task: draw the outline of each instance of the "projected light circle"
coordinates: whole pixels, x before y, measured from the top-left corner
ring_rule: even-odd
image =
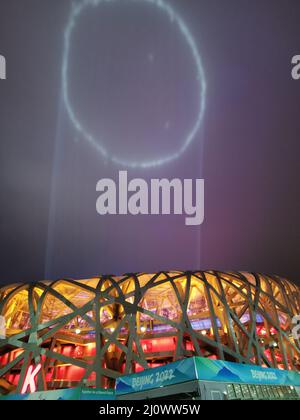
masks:
[[[70,99],[69,92],[69,59],[72,34],[83,10],[88,7],[97,7],[104,3],[111,3],[117,0],[84,0],[81,2],[73,5],[69,20],[65,31],[64,50],[62,72],[63,98],[68,115],[74,128],[82,137],[86,141],[98,152],[105,158],[116,164],[131,168],[148,168],[162,165],[170,162],[180,157],[194,140],[202,124],[205,110],[206,98],[206,84],[204,71],[201,58],[192,35],[185,23],[172,7],[163,0],[141,0],[141,2],[151,4],[167,15],[171,22],[176,23],[177,27],[184,38],[190,50],[196,66],[198,87],[199,89],[199,111],[197,111],[197,117],[192,128],[188,132],[184,139],[183,139],[179,148],[165,156],[150,160],[134,161],[130,161],[119,156],[110,154],[105,145],[103,138],[94,136],[84,126],[75,112]]]

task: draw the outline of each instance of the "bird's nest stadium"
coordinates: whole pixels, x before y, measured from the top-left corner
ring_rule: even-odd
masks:
[[[122,375],[128,375],[196,356],[203,358],[296,372],[300,372],[300,341],[292,335],[293,318],[300,313],[300,288],[284,278],[251,273],[218,272],[214,271],[176,272],[128,274],[121,276],[100,276],[85,280],[62,279],[57,281],[45,281],[32,284],[16,284],[0,288],[0,315],[5,318],[6,334],[0,341],[0,394],[20,394],[29,368],[40,365],[36,380],[36,391],[65,389],[79,387],[107,389],[114,388],[115,380]]]

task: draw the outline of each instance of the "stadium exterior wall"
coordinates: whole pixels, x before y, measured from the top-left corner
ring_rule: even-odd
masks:
[[[52,282],[48,281],[31,284],[18,284],[0,288],[0,315],[6,319],[6,338],[0,340],[0,393],[17,393],[34,391],[23,387],[29,372],[39,365],[35,379],[37,391],[83,386],[101,388],[112,388],[117,377],[193,356],[197,356],[280,369],[300,371],[300,342],[292,334],[292,318],[300,313],[300,288],[287,280],[274,276],[246,273],[208,271],[184,272],[172,271],[153,274],[128,274],[121,276],[100,276],[85,280],[62,279]]]

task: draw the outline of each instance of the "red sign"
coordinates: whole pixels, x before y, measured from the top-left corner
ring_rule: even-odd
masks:
[[[26,375],[22,389],[21,394],[26,394],[29,387],[29,392],[32,393],[36,392],[37,388],[36,382],[36,378],[42,367],[41,363],[40,365],[39,363],[35,368],[32,366],[29,367]]]

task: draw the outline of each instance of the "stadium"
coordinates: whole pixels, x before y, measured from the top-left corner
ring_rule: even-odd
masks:
[[[268,369],[273,372],[285,371],[289,375],[293,374],[297,385],[300,377],[300,343],[292,334],[292,318],[300,313],[300,288],[284,278],[251,273],[219,272],[215,271],[177,272],[128,274],[121,276],[106,275],[84,280],[63,279],[51,282],[45,281],[32,284],[16,284],[0,288],[0,314],[6,320],[6,337],[0,340],[0,395],[13,395],[24,394],[34,391],[43,392],[83,388],[90,389],[113,390],[116,382],[126,378],[135,377],[151,369],[158,371],[163,367],[189,360],[199,360],[236,367],[244,365]],[[34,388],[26,378],[34,368],[36,373]],[[261,380],[261,375],[255,372],[251,375]],[[135,379],[135,383],[142,383]]]

